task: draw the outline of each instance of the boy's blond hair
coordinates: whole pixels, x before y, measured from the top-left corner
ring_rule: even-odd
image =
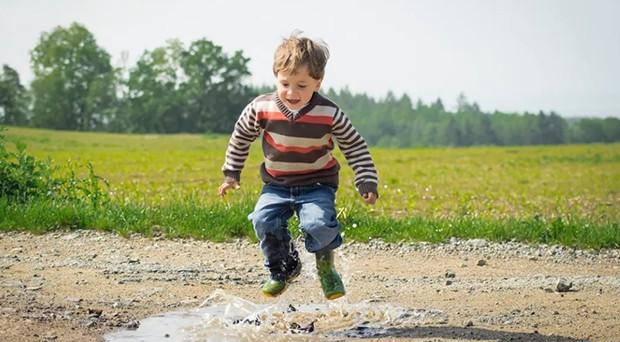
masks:
[[[280,71],[295,73],[301,66],[307,66],[310,77],[319,80],[323,78],[327,61],[329,57],[329,50],[324,42],[318,42],[306,37],[301,37],[298,32],[294,32],[289,38],[285,38],[275,51],[273,67],[273,71],[276,76]]]

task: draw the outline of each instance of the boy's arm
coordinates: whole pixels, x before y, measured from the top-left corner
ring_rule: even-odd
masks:
[[[334,116],[332,127],[332,133],[336,139],[340,149],[343,153],[349,165],[353,170],[355,174],[355,185],[361,195],[366,197],[367,194],[373,194],[378,198],[378,188],[377,190],[378,177],[376,169],[366,143],[362,136],[356,130],[347,116],[340,109]]]
[[[222,170],[225,178],[224,183],[239,183],[240,179],[240,175],[249,153],[251,143],[260,135],[260,126],[256,119],[255,102],[253,101],[246,106],[236,123],[226,151],[225,160]]]

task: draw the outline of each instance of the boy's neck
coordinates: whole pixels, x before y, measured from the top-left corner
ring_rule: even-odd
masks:
[[[305,110],[313,101],[315,98],[318,92],[314,92],[310,100],[298,109],[292,109],[286,105],[286,103],[279,97],[277,93],[275,93],[275,95],[278,100],[278,101],[282,107],[286,108],[287,111],[295,117],[301,112]]]

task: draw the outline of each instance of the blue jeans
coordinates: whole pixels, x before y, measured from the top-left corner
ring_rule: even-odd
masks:
[[[291,238],[288,228],[288,221],[295,212],[299,219],[301,229],[305,237],[305,248],[312,253],[323,250],[332,250],[342,245],[342,238],[340,232],[340,225],[336,219],[335,200],[336,187],[317,183],[312,185],[302,186],[284,186],[269,184],[264,185],[262,192],[257,202],[254,210],[248,217],[252,222],[263,253],[266,259],[266,267],[276,266],[280,262],[285,259],[289,251]]]

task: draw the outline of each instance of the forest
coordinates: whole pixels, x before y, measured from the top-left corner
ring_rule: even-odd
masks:
[[[187,46],[175,38],[154,49],[144,51],[134,65],[128,65],[126,55],[118,67],[112,64],[110,54],[98,44],[93,34],[83,25],[74,23],[67,27],[58,27],[42,33],[30,56],[34,78],[30,85],[23,85],[17,71],[5,63],[0,74],[0,125],[24,126],[62,130],[119,132],[128,133],[230,133],[237,118],[244,106],[256,95],[273,90],[271,86],[250,84],[249,60],[241,50],[226,54],[224,48],[205,38],[194,41]],[[412,99],[408,94],[397,95],[389,90],[383,98],[375,98],[363,93],[352,93],[348,88],[338,89],[324,89],[324,93],[344,110],[371,146],[390,147],[508,145],[607,143],[620,141],[620,119],[612,117],[567,119],[555,112],[522,113],[495,111],[490,113],[481,111],[479,104],[460,94],[455,110],[446,109],[440,98],[430,103]]]

